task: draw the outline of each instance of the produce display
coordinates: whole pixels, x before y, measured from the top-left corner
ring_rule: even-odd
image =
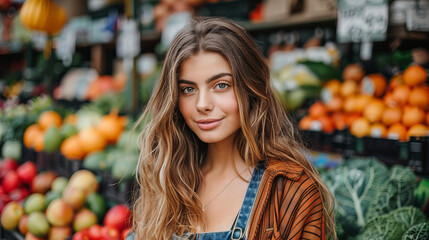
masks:
[[[0,198],[1,225],[3,229],[10,231],[17,231],[28,239],[115,239],[119,240],[124,239],[130,230],[130,210],[123,204],[112,204],[99,193],[99,182],[95,174],[87,170],[80,170],[74,173],[69,179],[59,176],[55,172],[47,171],[38,173],[34,163],[28,162],[18,166],[17,162],[12,159],[3,159],[0,166],[1,179]]]
[[[379,161],[374,158],[351,158],[339,166],[331,170],[321,174],[322,179],[337,200],[336,213],[337,230],[339,239],[388,239],[392,240],[417,239],[428,239],[422,236],[429,236],[428,220],[421,210],[423,196],[423,206],[426,200],[424,196],[416,190],[418,185],[417,177],[410,168],[403,167],[397,165],[389,168]]]
[[[429,87],[427,83],[427,74],[424,68],[418,65],[409,66],[404,72],[398,74],[388,81],[382,74],[375,73],[366,75],[362,67],[358,64],[350,64],[343,71],[343,81],[336,79],[328,81],[323,87],[320,101],[316,101],[308,110],[308,115],[302,118],[299,123],[299,127],[304,130],[313,130],[331,133],[337,130],[349,129],[350,133],[359,138],[367,136],[377,138],[385,138],[406,141],[412,136],[419,137],[427,136],[429,128]]]

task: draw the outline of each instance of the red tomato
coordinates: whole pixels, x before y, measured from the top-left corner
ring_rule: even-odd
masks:
[[[0,162],[0,181],[2,180],[5,175],[6,175],[8,171],[12,170],[16,170],[18,166],[18,163],[14,159],[8,158],[1,161]]]
[[[104,221],[104,225],[106,226],[110,226],[115,227],[118,231],[122,232],[125,229],[130,226],[130,221],[131,211],[124,205],[123,204],[119,204],[109,209],[105,216]]]
[[[103,226],[101,230],[101,236],[103,240],[120,240],[120,233],[115,227],[109,226]]]
[[[17,168],[17,172],[18,176],[22,182],[29,184],[31,184],[31,183],[37,174],[37,168],[35,164],[32,162],[28,161],[21,165]]]
[[[14,201],[16,201],[18,202],[24,199],[29,195],[29,191],[25,188],[20,188],[12,190],[9,194],[10,198]]]
[[[84,229],[84,230],[77,232],[73,235],[72,240],[90,240],[89,234],[87,229]]]
[[[21,187],[21,182],[16,172],[17,171],[11,170],[7,172],[3,179],[2,184],[6,192],[10,192],[13,190]]]
[[[88,233],[91,240],[102,240],[101,233],[102,226],[101,226],[97,224],[92,226],[88,229]]]
[[[126,228],[126,229],[122,231],[121,236],[121,240],[125,240],[127,238],[128,234],[130,234],[132,230],[131,228]]]

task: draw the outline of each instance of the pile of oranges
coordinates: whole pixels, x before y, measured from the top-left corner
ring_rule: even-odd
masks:
[[[409,66],[404,72],[395,76],[388,82],[382,74],[370,74],[366,75],[362,67],[358,64],[350,64],[343,71],[343,82],[335,79],[326,83],[321,93],[321,99],[309,107],[308,115],[302,118],[299,123],[299,127],[304,130],[317,130],[330,133],[336,130],[348,129],[356,137],[371,136],[369,137],[396,139],[402,141],[406,141],[412,136],[429,136],[429,87],[426,82],[427,78],[427,73],[424,68],[418,65]]]

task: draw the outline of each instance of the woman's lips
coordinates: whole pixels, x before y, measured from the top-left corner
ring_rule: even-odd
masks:
[[[207,119],[203,120],[200,120],[196,122],[199,128],[203,130],[209,130],[214,128],[218,126],[220,123],[222,119]]]

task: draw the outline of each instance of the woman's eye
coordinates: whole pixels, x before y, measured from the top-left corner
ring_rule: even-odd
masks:
[[[226,89],[229,85],[225,83],[220,83],[216,85],[216,88],[221,89]]]
[[[186,87],[182,89],[182,92],[185,93],[190,93],[194,92],[194,88],[192,87]]]

